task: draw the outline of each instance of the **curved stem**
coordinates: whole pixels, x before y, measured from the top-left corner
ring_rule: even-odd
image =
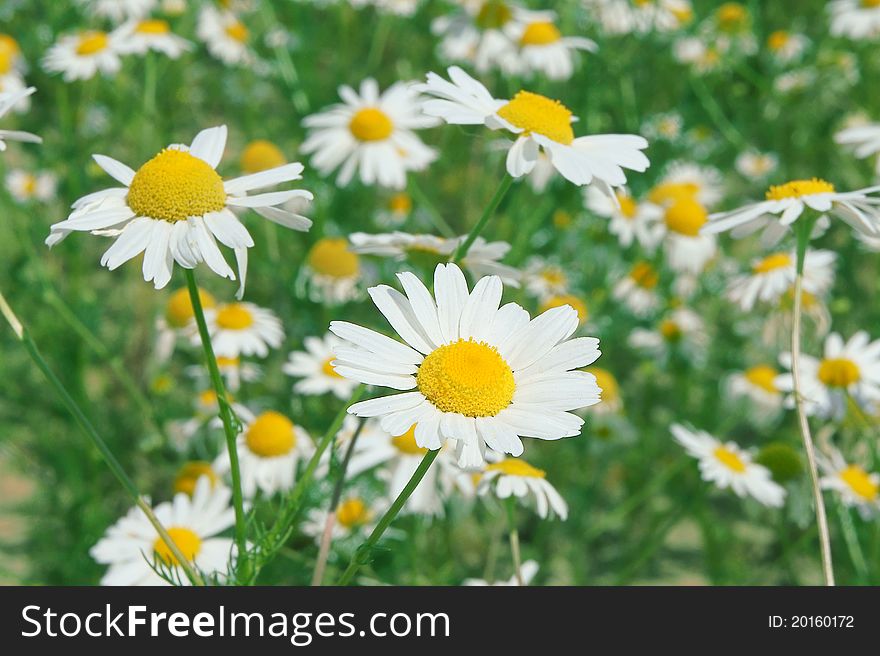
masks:
[[[514,178],[505,172],[504,176],[489,203],[484,210],[482,215],[478,221],[468,234],[466,238],[459,244],[451,257],[450,262],[457,263],[466,256],[470,248],[476,239],[481,233],[503,198],[512,185]]]
[[[247,578],[247,569],[242,570],[247,560],[246,521],[243,500],[240,468],[236,442],[238,430],[236,428],[237,420],[229,403],[223,380],[213,348],[193,270],[184,268],[190,298],[207,363],[210,376],[216,395],[221,419],[223,424],[230,464],[235,520],[235,540],[238,552],[238,568],[243,574],[242,578]]]
[[[525,585],[522,574],[520,547],[518,529],[515,516],[515,497],[512,495],[505,500],[506,511],[509,533],[509,539],[517,584],[521,587]]]

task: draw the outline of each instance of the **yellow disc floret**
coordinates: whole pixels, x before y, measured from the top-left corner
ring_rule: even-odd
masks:
[[[104,50],[108,47],[109,41],[108,35],[104,32],[100,31],[90,31],[81,34],[75,51],[77,55],[84,56],[94,55]]]
[[[393,123],[388,115],[378,108],[370,107],[357,111],[353,116],[349,124],[349,129],[352,135],[358,140],[368,142],[386,140],[392,133],[394,128]]]
[[[403,454],[408,455],[422,455],[426,453],[428,449],[418,446],[415,437],[416,424],[413,424],[405,433],[391,438],[391,444]]]
[[[505,458],[504,460],[491,464],[486,467],[486,471],[499,471],[504,475],[535,478],[545,478],[546,474],[545,471],[538,469],[521,459],[517,458]]]
[[[401,215],[408,214],[412,209],[413,205],[411,197],[405,192],[393,194],[388,201],[388,208],[392,213]]]
[[[0,76],[5,75],[11,71],[20,54],[20,49],[16,40],[12,37],[6,34],[0,34]]]
[[[702,227],[708,219],[708,214],[705,208],[698,202],[691,198],[681,198],[667,208],[664,218],[667,227],[672,231],[685,236],[694,237],[698,235]]]
[[[249,31],[245,25],[239,21],[235,20],[225,28],[225,32],[228,37],[238,42],[243,44],[247,42],[249,38]]]
[[[245,440],[249,450],[260,457],[268,458],[286,455],[295,447],[296,441],[295,428],[292,422],[285,416],[275,411],[267,411],[258,416],[248,428],[245,434]]]
[[[616,196],[619,206],[620,215],[630,220],[636,217],[638,207],[636,202],[630,195],[617,192]]]
[[[197,483],[200,478],[205,477],[209,479],[212,488],[216,485],[219,479],[217,475],[212,468],[211,463],[204,461],[192,461],[184,464],[179,471],[175,479],[173,488],[175,493],[184,493],[190,496],[193,495]]]
[[[596,377],[597,384],[601,390],[601,402],[604,404],[614,403],[618,401],[620,397],[619,385],[616,379],[612,373],[604,368],[596,367],[587,367],[583,370],[592,374]]]
[[[165,317],[169,325],[175,328],[183,328],[187,326],[194,317],[194,312],[188,290],[184,287],[174,292],[171,296],[166,307]],[[214,297],[203,289],[199,289],[199,297],[203,308],[213,308],[217,305]]]
[[[745,378],[753,385],[771,394],[777,394],[778,390],[775,383],[775,379],[779,373],[773,367],[766,365],[756,365],[746,370],[744,373]]]
[[[781,252],[772,254],[753,265],[752,269],[754,274],[760,274],[767,273],[774,270],[791,266],[793,262],[790,254]]]
[[[748,10],[742,5],[735,2],[728,2],[719,7],[716,13],[716,17],[719,25],[724,31],[736,31],[745,26],[748,19]]]
[[[498,110],[497,114],[512,125],[523,130],[523,136],[536,133],[546,137],[558,143],[567,145],[572,143],[574,139],[574,133],[571,126],[572,112],[560,102],[541,95],[525,91],[519,91],[512,100]]]
[[[252,326],[254,322],[254,318],[251,312],[244,304],[236,303],[224,304],[219,308],[216,314],[215,320],[218,327],[228,330],[243,330]]]
[[[328,377],[341,379],[344,377],[336,372],[332,364],[335,360],[335,356],[330,356],[323,361],[321,369],[322,373]]]
[[[494,416],[510,405],[515,391],[515,383],[512,370],[494,347],[482,342],[461,339],[456,342],[442,346],[427,355],[420,367],[417,376],[417,388],[432,404],[442,411],[456,413],[471,417],[481,417]]]
[[[201,550],[202,542],[200,538],[195,532],[188,528],[182,527],[168,527],[167,532],[172,541],[187,561],[192,562]],[[160,537],[154,542],[153,549],[157,560],[163,562],[168,566],[179,566],[180,562],[163,539]]]
[[[880,0],[861,0],[861,5],[866,8],[876,8],[880,7]]]
[[[336,518],[340,525],[346,528],[350,529],[362,526],[368,522],[371,516],[369,509],[365,502],[359,498],[351,498],[339,504],[336,513]]]
[[[579,297],[570,294],[552,296],[543,301],[540,308],[541,312],[554,308],[567,305],[575,309],[578,315],[579,323],[582,324],[588,319],[589,315],[588,309],[585,301]]]
[[[826,358],[821,361],[818,371],[818,378],[825,385],[829,387],[846,388],[853,384],[857,383],[861,378],[860,370],[857,364],[851,360],[846,358]]]
[[[825,193],[833,193],[835,189],[834,185],[826,181],[817,178],[813,178],[808,180],[794,180],[781,185],[771,186],[766,193],[766,200],[782,200],[790,198],[799,198],[804,196]]]
[[[142,34],[151,34],[153,35],[170,34],[170,27],[168,22],[160,19],[147,19],[139,22],[135,29],[136,32]]]
[[[681,199],[695,199],[701,190],[699,184],[692,182],[667,182],[656,185],[649,193],[648,200],[653,203],[663,205],[673,203]]]
[[[520,39],[521,46],[539,46],[546,45],[558,42],[562,37],[561,33],[553,23],[548,21],[542,21],[529,24],[524,31]]]
[[[746,470],[746,465],[740,457],[733,451],[723,446],[719,446],[712,452],[717,460],[729,469],[737,473],[744,473]]]
[[[282,152],[275,144],[270,141],[262,139],[249,142],[243,151],[240,160],[241,169],[246,173],[256,173],[286,164],[286,159]]]
[[[647,262],[637,262],[630,271],[629,277],[640,287],[644,289],[651,289],[655,288],[659,281],[659,275],[655,269]]]
[[[477,26],[484,30],[493,29],[499,29],[505,25],[512,19],[513,15],[512,11],[503,0],[487,0],[480,8],[475,18],[475,22]]]
[[[863,468],[857,465],[849,465],[839,473],[839,476],[847,485],[853,493],[866,501],[875,501],[880,494],[880,488]]]
[[[783,30],[778,30],[771,33],[767,40],[767,44],[770,49],[777,52],[783,49],[790,41],[790,36],[788,32]]]
[[[146,163],[137,171],[129,187],[128,196],[128,205],[137,215],[174,222],[184,220],[189,217],[200,216],[223,209],[226,203],[226,195],[222,179],[207,162],[184,151],[170,148],[164,150]]]
[[[316,242],[309,252],[307,260],[309,265],[316,273],[335,278],[349,278],[358,275],[359,271],[360,258],[357,254],[350,251],[348,241],[344,238],[324,238]]]

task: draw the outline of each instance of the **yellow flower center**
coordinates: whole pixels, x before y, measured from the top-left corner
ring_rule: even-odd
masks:
[[[339,524],[349,529],[364,525],[369,521],[371,513],[363,500],[358,498],[351,498],[341,503],[338,507],[336,513],[336,518]]]
[[[330,356],[324,360],[321,369],[323,374],[329,377],[334,378],[342,379],[343,377],[336,372],[332,365],[335,360],[335,356]]]
[[[84,56],[94,55],[106,49],[108,45],[109,41],[107,34],[101,31],[94,31],[90,32],[86,32],[81,35],[75,51],[77,55]]]
[[[866,8],[875,8],[880,7],[880,0],[862,0],[861,5]]]
[[[607,370],[599,367],[587,367],[583,370],[590,373],[596,377],[597,384],[602,391],[601,397],[602,403],[607,403],[616,401],[620,398],[619,389],[619,385],[613,374]]]
[[[210,481],[212,489],[218,482],[218,477],[211,467],[211,463],[204,461],[192,461],[184,464],[179,471],[175,479],[173,487],[175,493],[186,493],[189,497],[193,495],[198,480],[203,477],[207,477]]]
[[[872,501],[877,498],[880,491],[880,487],[872,481],[868,473],[861,467],[857,465],[849,465],[839,473],[839,477],[850,487],[851,491],[866,501]],[[880,0],[877,5],[880,6]]]
[[[565,295],[558,295],[550,297],[541,304],[541,312],[557,307],[568,305],[575,309],[578,315],[579,323],[583,324],[589,317],[588,309],[584,300],[574,295],[567,294]]]
[[[699,185],[692,182],[667,182],[655,186],[649,193],[648,198],[652,203],[657,204],[664,205],[675,202],[682,199],[694,199],[700,191]]]
[[[539,277],[549,285],[557,287],[564,287],[567,283],[567,277],[561,269],[554,267],[547,267],[540,272]]]
[[[231,303],[222,306],[217,312],[215,320],[218,327],[228,330],[243,330],[252,326],[254,322],[254,318],[250,310],[242,304],[236,303]]]
[[[659,275],[651,265],[645,262],[640,262],[634,265],[629,275],[632,280],[640,287],[647,289],[651,289],[655,288],[659,280]]]
[[[790,39],[789,33],[783,30],[777,30],[770,34],[768,38],[767,44],[770,49],[774,51],[778,51],[784,48]]]
[[[344,238],[322,238],[311,249],[308,256],[308,265],[317,273],[336,278],[349,278],[359,274],[359,256],[349,250],[348,241]]]
[[[7,34],[0,34],[0,75],[5,75],[11,71],[14,63],[20,53],[20,49],[16,40]]]
[[[261,457],[268,458],[285,455],[292,451],[296,443],[295,429],[293,424],[286,416],[274,411],[267,411],[258,416],[246,431],[245,440],[248,447],[251,452]]]
[[[166,34],[170,33],[170,27],[167,21],[159,19],[151,19],[147,20],[144,20],[138,23],[135,31],[142,34]]]
[[[427,448],[419,447],[415,439],[415,434],[416,424],[413,424],[405,433],[391,438],[391,444],[402,453],[408,455],[422,455],[427,452]]]
[[[403,192],[392,195],[388,202],[388,209],[395,214],[409,214],[413,206],[412,200],[408,194]]]
[[[277,167],[286,163],[286,158],[278,147],[268,140],[259,139],[248,143],[241,155],[240,163],[242,170],[246,173],[254,173]]]
[[[723,446],[718,446],[713,453],[716,459],[722,464],[734,472],[739,473],[744,473],[746,470],[746,465],[740,457],[733,451]]]
[[[527,136],[532,133],[540,134],[558,143],[567,145],[573,143],[574,135],[571,125],[572,112],[558,101],[533,93],[525,91],[519,91],[512,100],[498,110],[497,114],[512,125],[523,130],[523,135]]]
[[[461,414],[470,417],[481,417],[494,416],[510,404],[516,388],[512,370],[494,347],[482,342],[461,339],[456,342],[442,346],[430,353],[421,364],[417,376],[417,385],[420,392],[441,411]]]
[[[846,388],[853,384],[858,382],[861,378],[860,370],[857,364],[851,360],[846,358],[828,358],[821,361],[818,371],[818,378],[825,385],[829,387]]]
[[[489,0],[482,5],[476,16],[475,21],[478,27],[484,30],[493,29],[499,29],[508,23],[512,17],[512,12],[505,2],[498,0]]]
[[[225,32],[229,38],[243,44],[247,42],[249,37],[249,31],[244,24],[236,20],[225,28]]]
[[[198,400],[200,405],[206,408],[211,408],[216,407],[217,401],[217,395],[215,390],[205,390],[199,393]]]
[[[685,236],[694,237],[698,235],[700,230],[709,218],[706,210],[700,203],[693,199],[681,198],[667,209],[664,218],[667,227],[672,231]]]
[[[219,369],[232,368],[238,367],[240,364],[240,357],[218,356],[216,359],[217,364]]]
[[[194,312],[188,290],[185,288],[181,288],[172,294],[167,304],[165,314],[166,320],[171,327],[178,328],[183,328],[187,326],[194,317]],[[199,297],[203,308],[213,308],[217,305],[214,297],[203,289],[199,289]]]
[[[189,562],[193,561],[200,551],[202,543],[200,538],[195,532],[188,528],[180,527],[169,527],[167,530],[168,535],[181,553]],[[168,545],[159,537],[154,543],[153,548],[156,558],[169,566],[180,566],[180,561],[172,552]]]
[[[486,467],[486,471],[499,471],[504,475],[535,478],[545,478],[546,474],[545,471],[538,469],[521,459],[517,458],[505,458],[504,460],[490,464]]]
[[[775,253],[766,257],[759,262],[753,265],[752,269],[754,274],[761,274],[782,268],[788,267],[792,265],[792,257],[787,253]]]
[[[25,195],[29,197],[33,195],[36,191],[37,184],[37,180],[35,176],[31,174],[26,174],[24,180],[22,189]]]
[[[693,11],[691,7],[687,5],[683,5],[679,6],[675,6],[669,9],[670,13],[674,16],[679,23],[684,24],[689,23],[693,18]]]
[[[771,186],[766,193],[766,200],[781,200],[791,198],[799,198],[808,195],[827,193],[833,193],[835,189],[834,185],[818,178],[813,178],[809,180],[794,180],[781,185]]]
[[[226,196],[222,179],[211,166],[201,159],[181,150],[166,149],[143,165],[136,173],[130,185],[127,198],[129,207],[139,215],[171,222],[181,221],[193,216],[200,216],[223,209],[226,203]]]
[[[637,211],[637,202],[629,195],[617,192],[616,197],[618,201],[620,213],[626,218],[631,220],[631,219],[635,218]]]
[[[722,29],[730,31],[738,29],[744,25],[748,17],[748,13],[745,7],[739,3],[729,2],[721,6],[717,11],[716,16],[719,24]]]
[[[753,385],[769,393],[774,394],[779,393],[774,382],[778,372],[773,368],[767,365],[757,365],[750,368],[744,372],[745,378]]]
[[[548,21],[530,23],[524,31],[519,42],[523,46],[538,46],[551,44],[559,41],[562,37],[561,33],[553,23]]]
[[[659,331],[664,339],[670,342],[678,341],[682,335],[682,330],[678,323],[670,319],[664,319],[659,326]]]
[[[573,219],[570,213],[562,209],[558,209],[554,211],[552,218],[553,224],[556,228],[563,229],[567,229],[572,225]]]
[[[368,142],[385,140],[392,134],[394,127],[392,121],[386,113],[377,108],[369,107],[357,111],[353,116],[349,124],[349,128],[353,136],[358,140]]]

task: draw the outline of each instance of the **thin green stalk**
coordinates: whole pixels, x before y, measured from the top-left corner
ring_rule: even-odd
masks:
[[[741,151],[749,148],[748,142],[725,114],[701,78],[697,76],[690,76],[691,85],[703,106],[721,133],[730,144],[736,149]]]
[[[450,259],[450,262],[457,263],[466,256],[470,248],[476,239],[481,233],[501,201],[512,185],[514,178],[505,172],[504,176],[495,193],[478,221],[468,234],[464,241],[459,244]]]
[[[516,504],[516,498],[512,495],[505,500],[507,520],[511,550],[517,584],[521,587],[525,585],[522,575],[521,558],[518,529],[515,516]]]
[[[380,520],[365,542],[358,547],[347,568],[338,581],[338,585],[343,586],[349,584],[359,569],[370,560],[372,551],[387,528],[396,517],[425,475],[440,452],[440,449],[427,452],[407,484]]]
[[[156,517],[151,508],[141,496],[135,484],[128,476],[105,442],[60,380],[51,369],[33,340],[0,292],[0,311],[22,343],[28,353],[86,436],[91,440],[118,481],[145,515],[171,552],[180,564],[189,580],[195,585],[204,585],[204,581]]]
[[[844,539],[850,558],[857,573],[863,583],[869,582],[869,569],[862,549],[848,508],[838,501],[836,505],[836,509],[841,526]]]
[[[409,190],[410,194],[420,205],[424,207],[435,228],[446,237],[452,237],[456,236],[456,232],[444,218],[428,196],[422,190],[415,181],[413,177],[409,177]]]
[[[238,430],[236,428],[237,420],[229,403],[224,384],[214,352],[193,270],[184,268],[189,293],[210,376],[216,395],[221,418],[223,424],[230,463],[235,521],[234,534],[238,552],[238,569],[243,579],[247,579],[249,575],[246,533],[246,520],[243,501],[240,468],[236,442]]]

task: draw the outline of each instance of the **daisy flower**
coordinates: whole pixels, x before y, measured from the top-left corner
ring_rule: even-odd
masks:
[[[159,19],[145,19],[137,21],[131,21],[118,28],[119,43],[117,49],[121,54],[129,54],[146,55],[150,50],[162,53],[172,59],[178,59],[183,53],[192,49],[193,45],[185,39],[174,34],[167,21]]]
[[[827,5],[831,15],[831,34],[835,36],[841,36],[859,40],[875,38],[880,32],[880,0],[834,0]]]
[[[345,400],[349,398],[357,383],[341,376],[335,371],[332,365],[335,358],[335,349],[344,343],[333,334],[329,333],[322,337],[305,337],[304,342],[305,351],[292,351],[287,362],[282,367],[284,374],[301,379],[294,384],[293,392],[306,395],[320,395],[332,392],[338,399]]]
[[[139,19],[150,13],[157,6],[157,0],[76,0],[91,16],[108,19],[115,23],[119,23],[128,19]]]
[[[803,55],[810,42],[806,36],[784,30],[776,30],[770,34],[767,40],[767,47],[777,60],[783,63],[789,63],[800,59]]]
[[[526,291],[537,298],[542,300],[549,297],[567,294],[569,287],[569,280],[564,268],[535,255],[529,259],[523,274],[523,281]]]
[[[437,98],[425,101],[423,108],[426,114],[439,117],[448,123],[470,125],[483,124],[493,130],[505,129],[517,137],[507,156],[507,172],[517,178],[532,172],[541,150],[547,153],[554,167],[564,178],[577,185],[585,185],[595,181],[608,190],[626,183],[624,168],[644,172],[650,163],[642,151],[649,143],[638,135],[593,135],[576,138],[571,125],[574,119],[572,112],[558,101],[527,91],[519,91],[512,100],[499,100],[492,97],[486,87],[456,66],[448,68],[451,83],[432,72],[428,74],[426,84],[420,85],[420,90]]]
[[[823,475],[820,481],[821,488],[836,491],[846,506],[857,508],[864,519],[869,519],[880,510],[880,474],[874,472],[870,473],[860,465],[847,462],[838,450],[832,448],[829,456],[819,453],[817,459]]]
[[[487,465],[482,474],[478,488],[478,494],[484,496],[490,493],[499,499],[503,500],[513,496],[525,502],[533,502],[539,516],[543,519],[556,515],[562,520],[567,519],[568,506],[556,489],[546,480],[546,472],[536,468],[520,458],[506,458],[498,462]]]
[[[649,193],[648,200],[658,205],[666,206],[684,198],[694,199],[704,206],[710,207],[716,204],[723,196],[723,181],[721,173],[717,169],[686,162],[679,161],[669,164],[658,184],[653,187]]]
[[[373,302],[406,344],[369,329],[342,321],[331,322],[330,331],[353,344],[337,348],[336,372],[361,383],[388,387],[405,392],[361,402],[349,407],[349,413],[364,417],[379,417],[382,428],[393,435],[401,435],[416,423],[415,439],[418,446],[438,450],[446,440],[455,440],[461,467],[482,465],[484,446],[517,456],[524,450],[520,437],[555,439],[579,435],[584,421],[569,411],[599,402],[599,389],[592,374],[573,370],[593,363],[599,356],[598,339],[587,337],[569,339],[578,326],[577,312],[569,307],[554,308],[531,320],[525,310],[512,302],[499,308],[503,284],[496,275],[480,279],[470,294],[462,271],[454,264],[438,265],[434,275],[434,298],[417,276],[407,272],[397,274],[407,296],[385,285],[368,289]]]
[[[836,143],[852,148],[855,156],[861,159],[868,158],[880,152],[880,124],[874,123],[865,123],[846,128],[835,134],[834,138]],[[880,174],[880,157],[877,157],[875,164],[876,171]]]
[[[701,233],[708,220],[709,214],[705,207],[695,198],[681,197],[666,206],[659,220],[655,221],[652,227],[652,239],[658,242],[662,241],[665,255],[671,269],[679,273],[694,275],[699,274],[716,254],[717,246],[715,236]]]
[[[187,461],[179,470],[174,480],[173,487],[175,494],[179,493],[183,493],[190,497],[194,496],[199,480],[206,477],[212,489],[217,486],[220,481],[219,477],[214,471],[210,463],[205,461]]]
[[[55,199],[58,180],[56,175],[49,171],[41,171],[33,173],[19,169],[13,169],[6,175],[6,187],[11,196],[19,203],[25,203],[33,200],[44,203]]]
[[[734,373],[729,380],[729,388],[732,395],[736,397],[747,397],[758,406],[764,410],[775,411],[782,408],[783,396],[776,383],[779,373],[776,368],[767,364],[757,364],[741,372]]]
[[[168,300],[165,311],[157,320],[155,325],[157,334],[155,351],[156,359],[160,362],[166,362],[170,357],[178,339],[183,336],[191,338],[195,332],[194,319],[194,311],[187,288],[181,288],[172,293]],[[216,300],[212,295],[199,287],[198,293],[203,308],[209,310],[216,307]]]
[[[692,352],[696,355],[700,354],[705,348],[708,339],[705,329],[705,324],[698,314],[685,307],[679,307],[667,315],[652,329],[637,328],[630,334],[628,342],[631,347],[646,350],[661,356],[668,354],[670,349],[677,348]]]
[[[515,23],[512,36],[519,47],[519,55],[526,74],[537,72],[552,80],[567,80],[572,77],[577,59],[578,51],[597,52],[598,45],[590,39],[582,37],[564,37],[552,20],[535,20],[527,23]]]
[[[673,47],[673,54],[677,62],[691,67],[697,74],[705,74],[717,70],[722,63],[722,58],[718,48],[716,42],[705,37],[690,36],[676,40]]]
[[[203,261],[218,275],[234,280],[236,276],[224,258],[214,239],[233,249],[237,259],[239,282],[238,299],[243,295],[246,277],[248,248],[255,243],[231,208],[252,208],[263,217],[293,230],[307,230],[312,222],[306,218],[280,209],[276,206],[294,197],[312,198],[305,190],[290,190],[247,195],[248,191],[300,179],[303,166],[297,162],[258,173],[223,181],[215,171],[225,148],[227,129],[225,125],[200,131],[189,147],[178,144],[167,147],[135,171],[124,164],[104,155],[93,155],[95,162],[122,185],[91,194],[77,200],[67,220],[53,225],[46,242],[51,248],[75,230],[116,237],[114,244],[103,255],[101,264],[112,271],[144,251],[143,272],[145,281],[153,281],[156,289],[164,288],[170,280],[174,261],[191,270]]]
[[[295,482],[297,466],[300,458],[310,457],[314,451],[312,440],[305,430],[280,413],[273,411],[267,411],[255,416],[248,410],[238,415],[244,423],[243,431],[238,436],[236,444],[240,461],[242,492],[247,499],[254,498],[259,491],[268,496],[291,489]],[[229,472],[230,468],[228,451],[224,450],[214,462],[214,469],[221,474]]]
[[[62,37],[49,49],[43,59],[43,68],[49,73],[62,73],[65,82],[90,79],[98,73],[109,75],[117,73],[121,67],[121,63],[119,46],[122,38],[118,32],[108,33],[98,30],[90,30]]]
[[[651,116],[642,126],[642,131],[648,139],[671,141],[676,141],[681,137],[684,124],[684,120],[680,114],[676,112],[668,112]]]
[[[343,102],[305,118],[302,123],[310,132],[300,148],[303,153],[312,154],[312,163],[322,174],[327,175],[338,168],[337,185],[346,186],[358,172],[362,184],[402,189],[406,186],[406,172],[424,170],[436,157],[436,151],[423,143],[413,131],[437,125],[436,119],[423,115],[420,109],[419,95],[412,83],[398,81],[381,94],[375,79],[369,78],[360,83],[360,94],[348,86],[342,85],[338,90]]]
[[[0,81],[13,77],[19,77],[25,67],[25,62],[21,52],[21,48],[15,38],[8,34],[0,33]],[[2,89],[2,84],[0,84],[0,89]]]
[[[182,554],[204,575],[226,579],[230,562],[236,559],[236,548],[231,539],[217,536],[235,524],[234,511],[230,504],[231,492],[228,488],[219,486],[213,487],[208,477],[201,477],[191,497],[182,492],[175,495],[173,502],[164,502],[154,508],[154,513]],[[101,580],[101,585],[168,585],[167,581],[153,570],[153,563],[167,567],[182,585],[190,584],[179,562],[139,507],[135,507],[106,531],[104,536],[89,552],[98,563],[110,566]]]
[[[613,199],[593,186],[588,186],[584,193],[584,204],[592,212],[602,217],[610,219],[608,227],[610,233],[616,236],[621,246],[627,248],[637,241],[644,249],[653,249],[656,244],[650,226],[663,216],[663,209],[649,202],[637,202],[625,187],[617,190]]]
[[[381,513],[376,504],[371,504],[361,496],[351,495],[341,500],[335,511],[331,531],[331,538],[334,542],[340,540],[370,532],[374,526]],[[320,508],[312,508],[308,513],[306,518],[301,527],[303,534],[312,537],[317,545],[321,544],[327,522],[328,510]]]
[[[219,357],[233,358],[254,355],[264,359],[268,354],[270,348],[279,348],[284,338],[284,332],[281,321],[271,310],[246,302],[222,304],[204,312],[215,353]],[[199,335],[195,333],[191,339],[196,347],[201,343]]]
[[[775,154],[769,153],[761,153],[753,151],[747,151],[738,155],[735,161],[735,168],[743,176],[752,180],[764,179],[775,171],[778,166],[778,158]]]
[[[776,243],[790,227],[808,208],[820,213],[830,213],[843,220],[857,231],[872,236],[880,236],[880,215],[877,208],[880,198],[868,195],[880,190],[880,185],[850,192],[837,192],[833,184],[817,178],[807,180],[796,180],[769,188],[764,201],[750,204],[734,210],[716,213],[709,217],[710,221],[701,231],[706,235],[732,230],[735,238],[764,228],[763,238],[765,243]]]
[[[251,64],[254,60],[254,56],[249,46],[250,33],[248,29],[233,12],[219,9],[209,4],[202,7],[198,17],[197,34],[198,38],[204,42],[210,54],[228,66],[243,64]]]
[[[41,143],[42,139],[38,136],[27,132],[4,130],[0,130],[0,152],[5,151],[7,146],[6,141],[15,141],[31,143]],[[0,94],[0,119],[11,109],[24,98],[28,97],[36,91],[36,87],[30,87],[21,91],[9,94]]]
[[[774,507],[782,507],[787,490],[773,481],[769,470],[763,466],[753,462],[751,455],[732,442],[723,443],[705,431],[689,429],[679,424],[673,424],[669,429],[676,441],[683,446],[688,454],[699,460],[699,467],[703,480],[714,483],[721,489],[731,488],[738,497],[751,496],[765,506]]]
[[[490,583],[482,579],[467,579],[461,584],[464,586],[519,586],[517,574],[516,574],[508,580]],[[533,560],[523,562],[520,568],[520,573],[524,585],[528,585],[537,573],[539,569],[538,563]]]
[[[800,360],[800,392],[807,416],[841,419],[846,413],[846,402],[848,397],[861,404],[880,402],[880,340],[871,341],[867,331],[858,331],[846,343],[838,333],[831,333],[825,340],[823,358],[802,354]],[[780,390],[790,393],[786,400],[786,407],[794,407],[793,378],[792,374],[782,374],[775,381]],[[783,353],[779,359],[784,367],[791,369],[792,359],[790,353]]]
[[[619,412],[623,406],[623,401],[620,392],[620,387],[616,378],[608,369],[592,366],[583,369],[594,376],[601,391],[601,402],[588,408],[591,413],[600,414],[606,414]]]
[[[753,261],[750,273],[735,277],[729,284],[725,295],[745,312],[751,311],[757,301],[765,302],[776,302],[794,285],[796,274],[796,252],[775,252]],[[814,295],[824,295],[833,284],[836,253],[826,250],[811,250],[806,253],[804,271],[803,290]]]
[[[635,264],[626,276],[617,281],[613,288],[613,297],[617,300],[624,302],[629,309],[637,316],[646,317],[658,308],[660,300],[656,292],[656,288],[659,281],[659,274],[648,262],[640,261]]]
[[[316,302],[325,302],[331,304],[345,303],[360,296],[360,286],[362,275],[359,255],[351,249],[346,238],[325,237],[317,241],[309,251],[303,270],[310,283],[310,297]]]
[[[405,192],[397,192],[388,197],[384,207],[378,213],[376,219],[376,223],[383,227],[396,227],[400,226],[406,222],[412,214],[413,210],[413,201],[409,194]]]
[[[604,32],[611,35],[632,34],[643,34],[651,31],[666,32],[677,30],[685,26],[693,20],[693,10],[690,0],[586,0],[585,4],[592,9]]]

